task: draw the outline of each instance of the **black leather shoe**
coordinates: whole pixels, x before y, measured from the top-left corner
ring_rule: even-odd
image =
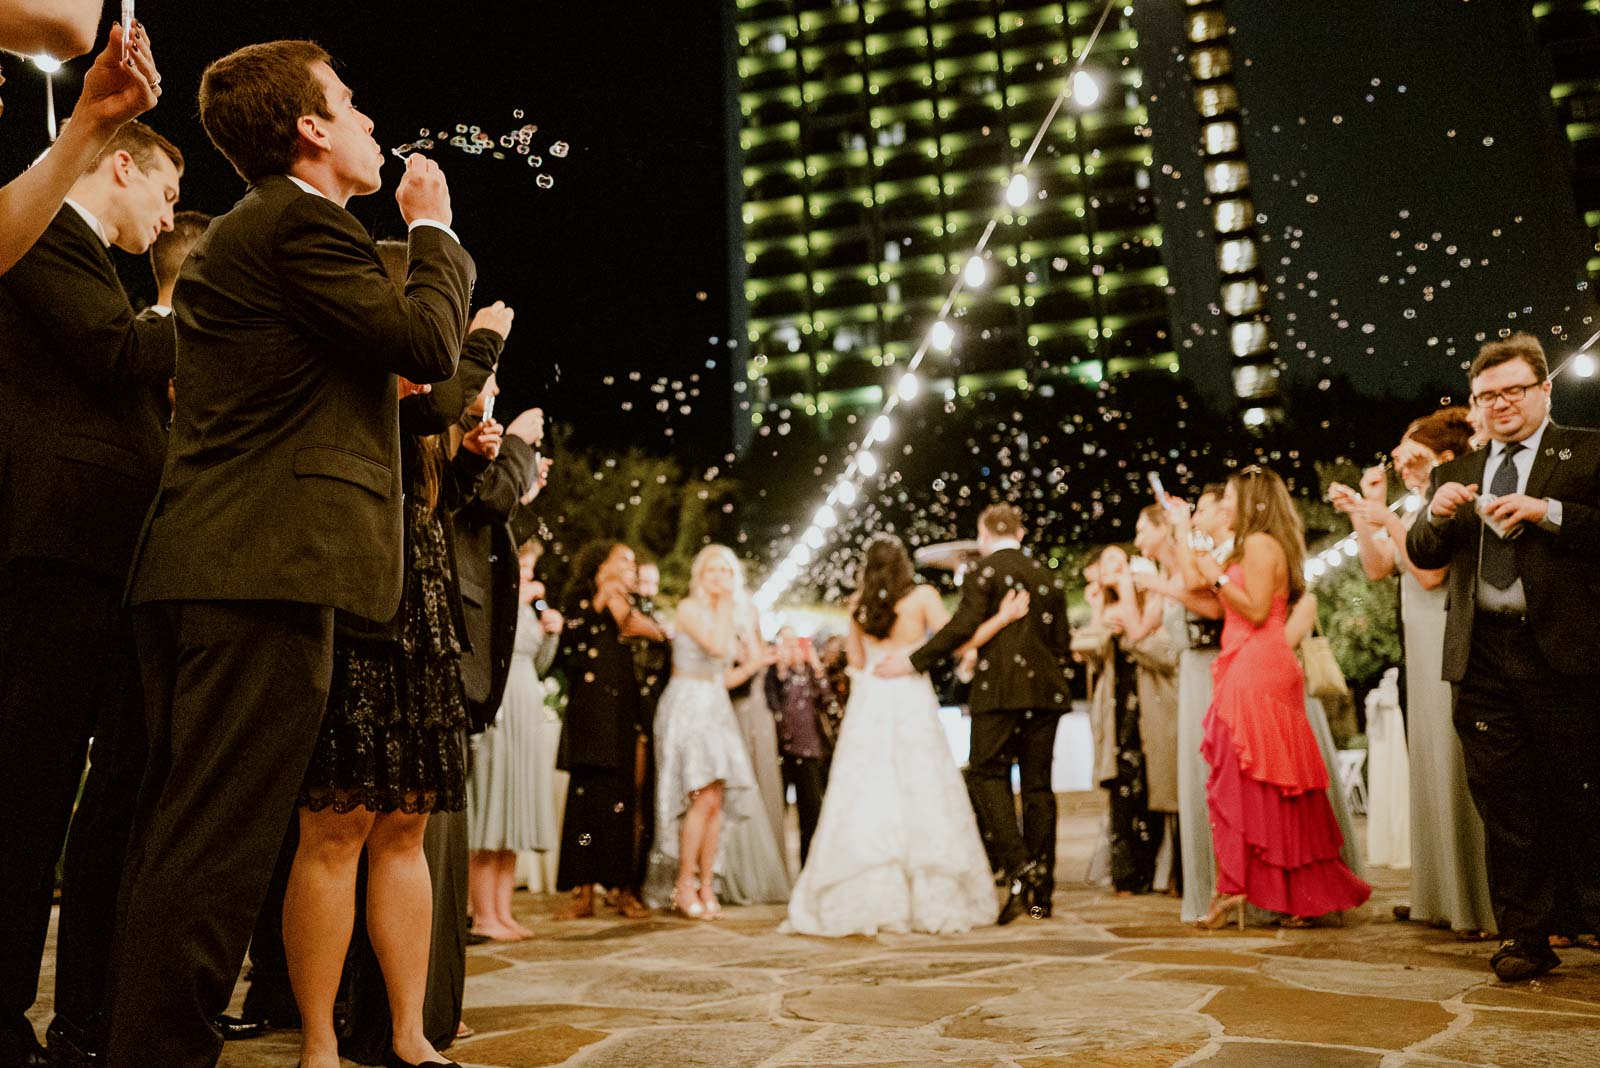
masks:
[[[221,1014],[212,1018],[211,1023],[221,1034],[225,1042],[253,1039],[263,1036],[271,1029],[268,1021],[260,1019],[250,1019],[240,1016]]]
[[[1491,959],[1491,967],[1502,982],[1519,982],[1535,978],[1550,971],[1560,963],[1560,959],[1549,947],[1545,939],[1511,939],[1503,940],[1499,949]]]
[[[46,1035],[49,1063],[59,1068],[97,1068],[105,1062],[102,1054],[83,1029],[58,1015],[50,1024]]]
[[[1009,895],[996,920],[996,926],[1006,926],[1034,907],[1040,879],[1036,862],[1028,862],[1016,871],[1009,881]]]
[[[0,1033],[0,1063],[9,1068],[50,1068],[52,1063],[45,1049],[39,1045],[30,1030],[26,1035],[19,1035],[15,1042],[8,1036]]]

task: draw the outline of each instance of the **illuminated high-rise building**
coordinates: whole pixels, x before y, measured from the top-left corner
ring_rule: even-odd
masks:
[[[1590,233],[1587,269],[1591,281],[1600,282],[1600,5],[1593,0],[1540,0],[1531,6],[1540,40],[1545,46],[1550,63],[1551,95],[1558,121],[1571,146],[1574,188],[1577,206]]]
[[[1125,370],[1175,367],[1151,168],[1137,39],[1126,8],[1114,8],[1086,62],[1099,94],[1083,93],[1059,113],[1027,171],[1028,197],[1019,208],[1007,207],[1004,193],[1042,120],[1063,88],[1102,11],[1099,2],[997,0],[737,0],[736,22],[743,185],[744,287],[750,344],[744,433],[776,418],[831,417],[877,406],[924,335],[990,219],[1003,212],[988,246],[981,284],[960,295],[952,316],[957,338],[949,352],[930,352],[922,371],[934,388],[959,393],[1041,385],[1058,375],[1092,381]]]

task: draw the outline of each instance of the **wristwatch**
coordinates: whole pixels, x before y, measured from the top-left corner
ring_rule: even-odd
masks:
[[[1223,587],[1230,584],[1231,580],[1225,572],[1218,576],[1216,580],[1212,583],[1212,591],[1219,593]]]

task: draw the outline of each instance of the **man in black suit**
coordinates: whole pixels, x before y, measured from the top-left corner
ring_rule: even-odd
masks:
[[[97,163],[74,184],[64,205],[35,245],[0,280],[0,750],[5,764],[0,782],[0,977],[0,1067],[41,1057],[24,1013],[35,1000],[56,872],[93,736],[92,767],[68,846],[57,961],[56,1018],[51,1037],[97,1049],[118,882],[143,763],[142,701],[131,620],[121,603],[122,586],[144,514],[155,494],[163,460],[165,390],[176,352],[171,322],[137,320],[108,251],[112,246],[139,255],[171,224],[184,160],[176,148],[145,125],[131,121],[109,142]]]
[[[1600,924],[1600,717],[1594,706],[1600,687],[1600,433],[1557,426],[1549,417],[1551,385],[1545,356],[1537,339],[1521,333],[1483,346],[1469,374],[1474,404],[1484,415],[1492,439],[1489,446],[1436,468],[1427,516],[1412,527],[1406,546],[1417,567],[1451,569],[1442,676],[1455,685],[1454,718],[1475,803],[1485,823],[1491,896],[1503,943],[1491,962],[1504,981],[1530,980],[1560,963],[1548,943],[1562,872],[1568,863],[1579,906],[1589,925]]]
[[[314,743],[331,685],[334,610],[381,622],[394,617],[402,589],[402,502],[396,374],[421,384],[450,379],[463,341],[475,268],[451,230],[450,194],[436,164],[410,157],[395,196],[410,229],[408,279],[403,293],[389,281],[373,241],[344,204],[379,188],[384,154],[323,49],[309,42],[282,41],[245,47],[209,65],[201,81],[199,115],[212,141],[250,185],[242,201],[212,224],[185,262],[174,297],[179,352],[169,457],[131,574],[151,748],[123,893],[124,923],[117,952],[108,1061],[113,1066],[212,1066],[222,1046],[210,1019],[227,1005]]]
[[[1023,525],[1020,511],[1011,504],[994,504],[979,517],[978,540],[983,555],[963,582],[961,600],[949,623],[909,657],[888,657],[875,671],[884,676],[925,671],[954,654],[998,608],[1008,590],[1016,588],[1029,592],[1029,617],[1005,628],[981,650],[971,690],[971,743],[967,784],[984,833],[1009,882],[1010,896],[996,922],[1006,925],[1025,911],[1041,919],[1050,915],[1055,856],[1057,807],[1052,785],[1054,743],[1060,715],[1071,708],[1066,660],[1070,654],[1070,632],[1064,595],[1051,571],[1022,550]],[[1021,768],[1022,826],[1019,830],[1010,777],[1013,763]]]

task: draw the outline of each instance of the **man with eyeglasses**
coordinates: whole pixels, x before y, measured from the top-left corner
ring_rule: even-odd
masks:
[[[1442,676],[1455,685],[1455,717],[1472,793],[1486,828],[1491,897],[1503,942],[1490,963],[1505,982],[1533,979],[1560,963],[1549,944],[1562,881],[1570,879],[1585,931],[1600,925],[1600,629],[1600,433],[1558,426],[1549,417],[1551,386],[1545,354],[1534,336],[1521,333],[1484,345],[1470,369],[1471,394],[1491,439],[1486,447],[1442,465],[1433,474],[1427,521],[1414,524],[1406,547],[1417,567],[1451,569]]]

